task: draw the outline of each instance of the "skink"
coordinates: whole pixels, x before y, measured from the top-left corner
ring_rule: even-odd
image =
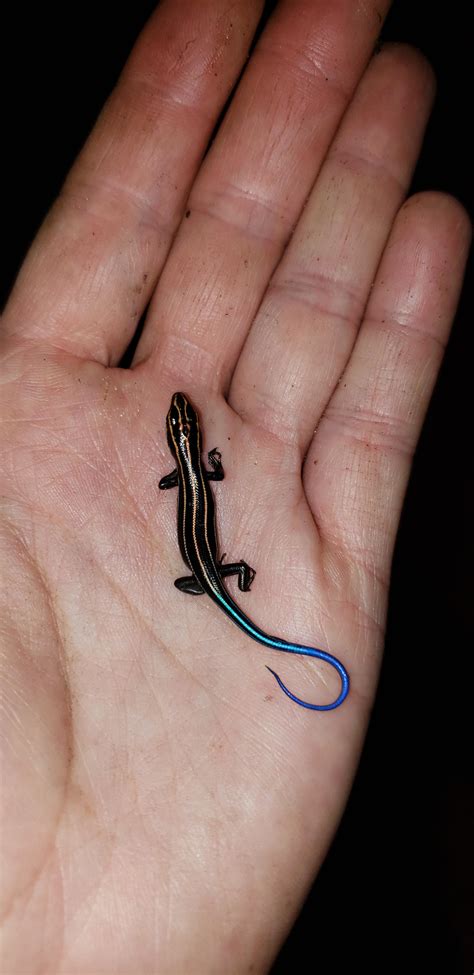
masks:
[[[176,391],[172,398],[166,422],[168,444],[177,466],[172,472],[160,480],[159,488],[163,490],[178,486],[178,515],[177,520],[178,542],[182,557],[192,574],[175,580],[175,586],[183,592],[195,595],[206,593],[238,627],[259,643],[272,649],[319,659],[331,665],[339,673],[341,688],[338,697],[330,704],[312,704],[297,697],[287,688],[276,672],[267,666],[282,690],[291,700],[302,707],[318,711],[333,710],[341,705],[349,693],[349,676],[343,664],[334,656],[322,650],[292,643],[268,634],[251,621],[234,601],[222,583],[223,577],[237,574],[239,589],[244,592],[249,591],[256,572],[246,562],[226,563],[218,559],[213,495],[208,481],[221,481],[224,476],[220,453],[216,448],[207,453],[211,470],[205,470],[201,460],[201,434],[198,414],[185,394]]]

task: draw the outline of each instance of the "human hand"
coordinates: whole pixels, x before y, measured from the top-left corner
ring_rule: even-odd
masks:
[[[4,316],[2,347],[5,608],[3,870],[5,971],[177,973],[264,971],[296,914],[334,832],[354,774],[375,688],[383,634],[390,560],[409,465],[458,296],[468,235],[465,214],[453,200],[432,194],[415,197],[401,208],[432,98],[432,75],[418,55],[401,47],[384,50],[362,74],[380,25],[374,8],[348,2],[282,4],[261,38],[205,161],[200,158],[243,61],[261,9],[242,1],[229,12],[212,3],[163,3],[143,34],[105,111],[27,259]],[[189,600],[172,586],[183,568],[176,542],[175,497],[158,494],[158,481],[171,467],[163,426],[171,392],[188,391],[203,420],[207,448],[220,447],[227,479],[215,488],[221,547],[258,570],[251,594],[235,596],[247,614],[269,632],[326,648],[344,661],[352,678],[351,694],[340,711],[319,716],[304,712],[283,697],[263,665],[274,665],[290,688],[309,701],[330,700],[339,683],[328,668],[263,650],[233,627],[208,600]],[[132,370],[117,368],[140,314],[154,295]]]

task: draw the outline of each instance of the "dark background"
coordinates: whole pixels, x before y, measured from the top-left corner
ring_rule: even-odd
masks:
[[[338,975],[360,969],[367,975],[396,971],[450,975],[471,975],[474,963],[473,841],[474,803],[472,752],[472,648],[474,644],[472,514],[467,502],[473,495],[471,412],[472,375],[469,358],[474,287],[471,262],[453,333],[416,456],[396,549],[390,600],[385,659],[378,696],[356,783],[337,837],[299,919],[272,969],[272,975],[304,970]],[[79,5],[12,7],[5,34],[7,110],[4,128],[5,208],[2,298],[7,294],[26,249],[114,83],[137,34],[155,6],[151,0],[134,0],[128,4],[84,1]],[[381,39],[409,42],[422,49],[438,75],[438,97],[411,190],[438,189],[457,195],[473,216],[472,161],[468,139],[472,138],[471,33],[465,4],[396,0]]]

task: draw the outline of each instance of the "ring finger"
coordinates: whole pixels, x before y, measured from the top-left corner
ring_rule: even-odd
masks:
[[[232,382],[230,402],[240,415],[305,450],[316,425],[349,357],[387,237],[405,195],[416,160],[433,97],[434,84],[431,69],[417,52],[401,46],[389,46],[371,61],[332,145],[290,245],[274,275],[243,350]]]

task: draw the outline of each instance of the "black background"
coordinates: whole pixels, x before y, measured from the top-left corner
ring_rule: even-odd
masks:
[[[360,969],[366,974],[393,971],[471,975],[474,961],[473,827],[474,801],[472,754],[472,652],[473,640],[472,516],[468,503],[473,495],[471,413],[472,368],[470,358],[473,291],[472,258],[453,333],[417,453],[396,548],[389,608],[385,661],[369,734],[354,789],[336,839],[298,921],[272,969],[272,975],[304,971],[340,974]],[[4,126],[5,207],[2,294],[5,298],[27,247],[115,81],[134,40],[155,4],[141,0],[125,4],[84,2],[79,5],[12,7],[6,33],[6,76],[7,109]],[[381,39],[411,42],[429,57],[438,78],[438,97],[411,190],[437,189],[455,194],[473,215],[471,135],[473,127],[471,72],[471,30],[467,16],[468,4],[395,0]]]

